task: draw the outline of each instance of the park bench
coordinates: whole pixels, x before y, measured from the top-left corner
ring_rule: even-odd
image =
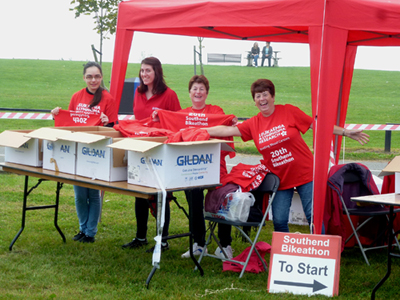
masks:
[[[207,56],[207,62],[210,63],[241,63],[242,58],[241,55],[242,54],[226,54],[212,53],[208,53]]]

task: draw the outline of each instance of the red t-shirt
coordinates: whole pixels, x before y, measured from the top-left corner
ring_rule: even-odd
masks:
[[[179,131],[180,129],[194,127],[210,127],[220,125],[232,125],[232,120],[234,117],[234,115],[225,115],[224,111],[218,106],[210,105],[206,105],[206,107],[200,110],[192,109],[191,107],[175,112],[160,110],[158,114],[160,121],[161,127],[167,129],[174,131]]]
[[[175,111],[182,110],[177,96],[175,92],[168,87],[165,92],[159,95],[158,94],[154,95],[149,99],[147,99],[145,93],[140,93],[136,90],[134,98],[134,114],[136,120],[141,120],[145,118],[150,117],[153,111],[158,109],[162,109],[171,111]]]
[[[231,125],[234,117],[233,115],[226,115],[226,117],[218,116],[212,116],[215,115],[225,115],[223,109],[218,106],[209,104],[205,106],[205,108],[199,110],[193,109],[189,107],[174,113],[164,112],[166,111],[160,111],[159,115],[160,119],[161,127],[176,131],[182,128],[199,127],[207,127],[219,125],[223,124],[226,125]],[[227,174],[227,171],[225,157],[227,154],[234,158],[235,152],[221,151],[220,169],[220,173],[221,177]],[[193,120],[186,124],[187,120],[191,113],[196,115]],[[197,117],[201,119],[207,119],[207,121],[198,121]],[[232,143],[230,146],[234,147]],[[233,140],[231,137],[229,140]]]
[[[262,163],[266,165],[271,172],[277,175],[280,179],[280,185],[279,190],[288,189],[313,181],[313,156],[309,148],[301,136],[300,132],[304,134],[310,127],[313,121],[311,117],[307,115],[298,108],[288,104],[286,105],[276,105],[275,110],[271,116],[265,117],[260,113],[238,125],[237,126],[242,135],[243,141],[254,140],[256,147],[263,157]]]
[[[222,108],[216,105],[213,105],[209,104],[205,106],[205,108],[199,110],[195,109],[192,109],[192,107],[188,107],[184,109],[181,110],[181,112],[192,112],[200,114],[200,113],[215,114],[225,114]]]
[[[94,113],[100,115],[102,111],[108,118],[110,123],[114,122],[115,124],[118,119],[118,115],[116,103],[110,93],[105,90],[102,91],[102,98],[99,104],[94,107],[93,106],[90,110],[89,106],[93,98],[93,94],[89,93],[86,88],[85,88],[75,93],[72,97],[69,105],[68,110],[78,112],[86,112],[90,111]]]

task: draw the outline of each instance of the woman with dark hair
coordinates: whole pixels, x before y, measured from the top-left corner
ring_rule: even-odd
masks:
[[[100,116],[101,123],[105,126],[113,126],[118,117],[116,107],[113,98],[101,85],[103,75],[101,66],[95,62],[88,62],[84,67],[83,74],[83,78],[86,83],[86,87],[74,94],[71,99],[68,110],[73,111],[90,111]],[[79,233],[74,236],[73,240],[88,243],[94,243],[97,231],[97,227],[101,209],[101,199],[99,190],[92,189],[78,186],[74,186],[76,208],[79,221]],[[56,107],[51,112],[53,117],[59,114],[61,107]]]
[[[313,154],[301,136],[309,129],[313,129],[313,118],[307,115],[297,107],[289,104],[283,105],[275,105],[275,86],[269,79],[259,79],[252,84],[251,93],[256,106],[260,112],[255,116],[235,126],[218,126],[205,128],[211,136],[221,137],[234,136],[240,136],[243,141],[253,140],[258,150],[263,157],[261,163],[280,178],[280,185],[272,206],[274,231],[289,232],[288,224],[289,212],[295,187],[299,195],[307,220],[311,224],[313,182]],[[369,141],[369,136],[360,130],[348,130],[335,125],[332,134],[346,136],[357,141],[362,145]]]
[[[141,61],[141,67],[139,72],[140,84],[136,91],[134,99],[134,113],[135,119],[140,120],[151,116],[154,110],[161,109],[175,111],[180,110],[181,108],[178,98],[175,92],[166,85],[164,78],[161,62],[156,57],[148,57]]]
[[[166,85],[164,78],[161,62],[156,57],[149,57],[142,60],[141,67],[139,72],[140,84],[136,91],[134,98],[134,111],[135,119],[140,120],[150,117],[159,109],[174,111],[182,110],[176,93]],[[147,237],[147,227],[149,211],[149,204],[148,200],[141,198],[135,198],[135,211],[137,223],[136,237],[130,242],[122,245],[122,248],[138,248],[148,244]],[[168,237],[170,215],[169,198],[173,196],[168,193],[165,209],[165,222],[162,237]],[[169,246],[165,238],[162,241],[162,250],[167,250]],[[147,250],[147,252],[153,252],[154,247]]]

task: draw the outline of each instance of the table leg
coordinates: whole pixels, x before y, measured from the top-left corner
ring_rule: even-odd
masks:
[[[387,272],[383,278],[380,281],[374,288],[371,295],[371,299],[374,300],[376,291],[380,288],[390,275],[391,273],[391,259],[392,253],[391,255],[392,246],[392,242],[394,237],[393,234],[393,230],[394,212],[393,214],[394,209],[393,206],[390,206],[389,225],[389,232],[388,249],[387,268]]]
[[[63,186],[63,183],[57,182],[56,197],[55,211],[54,220],[54,224],[57,230],[58,231],[62,238],[64,243],[66,243],[66,239],[65,236],[58,225],[58,219],[59,201],[60,191]]]
[[[29,176],[25,176],[25,180],[24,191],[23,199],[22,218],[21,227],[19,231],[14,238],[11,243],[9,247],[9,251],[12,251],[12,248],[14,244],[21,234],[25,227],[26,208],[27,199],[28,193],[28,188]]]
[[[25,179],[24,191],[23,202],[22,215],[21,228],[12,241],[9,247],[9,250],[12,251],[13,246],[16,241],[24,230],[25,226],[26,215],[26,211],[31,210],[35,210],[53,208],[55,209],[54,220],[54,224],[57,230],[62,237],[64,244],[66,241],[65,237],[58,225],[58,215],[59,201],[59,197],[60,191],[63,185],[62,183],[57,182],[56,197],[56,204],[52,205],[39,206],[35,206],[27,207],[27,201],[28,195],[42,183],[46,179],[39,179],[37,184],[28,190],[29,176],[26,174]]]

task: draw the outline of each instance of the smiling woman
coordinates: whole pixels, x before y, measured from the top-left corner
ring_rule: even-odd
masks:
[[[298,108],[290,104],[282,105],[275,105],[275,87],[271,80],[265,79],[257,79],[251,86],[251,93],[256,105],[260,112],[255,116],[236,126],[220,126],[205,128],[211,136],[225,137],[230,136],[240,136],[244,142],[253,140],[259,152],[263,157],[262,164],[266,166],[269,170],[280,178],[280,186],[272,206],[274,229],[281,232],[289,232],[288,224],[289,212],[295,187],[302,202],[304,212],[310,225],[312,221],[311,212],[312,208],[313,174],[313,155],[301,135],[313,128],[313,119]],[[368,135],[359,130],[351,131],[335,126],[334,134],[347,136],[358,141],[362,144],[368,142]]]
[[[139,74],[140,84],[134,98],[134,111],[135,119],[140,120],[151,116],[154,111],[158,109],[163,109],[173,111],[177,111],[181,109],[181,107],[176,93],[166,85],[164,78],[161,62],[156,57],[149,57],[142,60]]]

